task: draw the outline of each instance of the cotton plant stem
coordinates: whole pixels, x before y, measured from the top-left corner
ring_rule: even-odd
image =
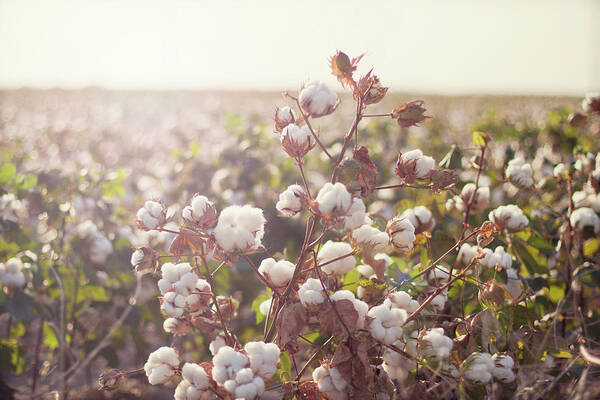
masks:
[[[311,356],[303,366],[296,376],[295,381],[298,381],[304,373],[308,367],[309,367],[325,348],[329,346],[329,344],[333,341],[334,337],[335,336],[331,336],[331,337],[315,350]]]
[[[302,179],[305,190],[310,200],[311,198],[312,200],[312,196],[310,192],[309,186],[306,179],[303,167],[303,163],[302,159],[298,158],[299,159],[296,159],[299,170],[301,174]]]
[[[274,293],[278,295],[279,295],[277,289],[273,287],[259,271],[255,264],[252,261],[246,254],[242,255],[244,259],[254,271],[260,281]]]

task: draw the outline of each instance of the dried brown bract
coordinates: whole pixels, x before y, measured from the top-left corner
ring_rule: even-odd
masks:
[[[364,54],[352,59],[347,55],[341,51],[337,51],[335,55],[330,58],[330,65],[332,73],[344,87],[347,85],[353,87],[351,88],[356,88],[356,83],[352,77],[353,73],[357,68],[358,62],[363,58]]]
[[[407,127],[416,126],[421,122],[432,117],[423,115],[427,110],[423,107],[424,101],[420,100],[416,100],[404,104],[398,107],[392,111],[392,118],[397,120],[398,124],[402,127],[407,128]]]

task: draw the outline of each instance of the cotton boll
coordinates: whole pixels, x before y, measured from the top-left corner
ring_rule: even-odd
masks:
[[[293,123],[291,123],[283,128],[280,138],[281,143],[284,150],[289,156],[298,159],[303,157],[315,146],[316,142],[308,126],[307,125],[299,126]]]
[[[597,234],[600,233],[600,219],[596,213],[592,209],[588,207],[582,207],[573,211],[570,218],[570,222],[574,229],[581,231],[586,227],[591,227],[596,235]]]
[[[2,285],[11,288],[20,288],[24,286],[26,281],[25,277],[22,271],[24,266],[22,260],[18,258],[12,258],[4,263],[0,263],[0,285]]]
[[[564,163],[559,163],[554,167],[553,172],[554,177],[558,178],[559,179],[564,179],[567,171],[567,168]]]
[[[265,379],[271,378],[277,371],[277,366],[280,354],[280,348],[274,343],[265,343],[261,341],[247,343],[244,348],[250,360],[250,365],[253,373]]]
[[[431,285],[442,286],[448,282],[451,276],[448,268],[442,265],[437,265],[433,268],[427,273],[427,280]]]
[[[345,399],[346,395],[344,391],[348,383],[343,378],[336,368],[326,363],[314,370],[312,375],[313,379],[317,384],[320,392],[326,393],[329,398],[336,399]]]
[[[503,383],[509,383],[515,381],[515,375],[512,370],[514,366],[514,360],[509,355],[505,354],[499,354],[497,353],[492,356],[493,361],[494,359],[495,366],[493,371],[493,375],[495,379]]]
[[[358,198],[353,198],[351,206],[348,212],[346,217],[343,217],[344,229],[348,230],[352,230],[366,224],[370,224],[371,222],[370,218],[367,216],[366,209],[365,205],[362,199]]]
[[[476,384],[486,384],[491,381],[495,366],[494,361],[489,353],[482,353],[474,352],[461,364],[461,371],[466,380]]]
[[[412,313],[416,311],[419,306],[418,301],[414,300],[407,292],[401,291],[396,291],[391,293],[387,296],[389,300],[393,303],[396,308],[404,309],[408,313]]]
[[[263,315],[267,316],[271,308],[272,302],[272,298],[269,298],[261,303],[259,307],[259,312]]]
[[[351,238],[354,245],[362,249],[370,252],[383,250],[389,243],[390,239],[387,233],[379,231],[378,229],[368,225],[364,225],[351,231]]]
[[[375,275],[375,271],[374,270],[371,266],[364,264],[356,266],[357,270],[361,275],[362,276],[366,278],[370,278],[371,276]]]
[[[396,164],[395,173],[407,183],[413,183],[417,179],[428,179],[435,165],[435,161],[432,157],[423,155],[422,151],[417,149],[415,150],[409,151],[400,155]]]
[[[400,217],[396,217],[389,221],[386,228],[386,232],[390,237],[391,242],[395,248],[402,252],[409,252],[414,246],[414,241],[416,240],[415,229],[411,222],[408,219]]]
[[[532,174],[533,174],[531,165],[529,163],[525,163],[524,159],[521,156],[509,161],[507,168],[505,172],[506,176],[510,182],[519,187],[526,188],[531,187],[534,183]]]
[[[255,208],[249,205],[239,206],[234,205],[224,209],[219,216],[214,232],[217,243],[225,252],[232,253],[246,253],[256,250],[262,246],[262,239],[264,235],[264,225],[266,221],[264,217],[261,209]]]
[[[348,290],[338,290],[329,297],[334,302],[342,300],[347,300],[351,301],[358,315],[357,324],[357,329],[362,329],[365,323],[365,319],[368,311],[368,305],[364,302],[355,298],[354,294]]]
[[[405,310],[400,308],[395,308],[393,303],[389,299],[385,299],[383,303],[370,309],[367,314],[371,318],[369,325],[369,329],[371,336],[385,344],[392,344],[402,336],[403,331],[402,327],[407,318],[407,314]]]
[[[144,368],[150,384],[155,385],[161,384],[167,382],[175,373],[179,365],[179,358],[176,350],[170,347],[162,347],[151,353],[147,361],[144,366]]]
[[[448,358],[453,345],[452,339],[444,335],[444,331],[443,328],[432,328],[426,332],[426,333],[422,338],[419,344],[421,352],[425,358],[437,361],[441,361]]]
[[[406,380],[409,372],[415,369],[417,365],[416,362],[395,351],[393,348],[386,348],[382,356],[384,362],[383,364],[383,368],[391,379],[402,381]],[[408,350],[403,342],[398,340],[392,344],[398,348],[408,352]]]
[[[323,287],[321,283],[318,279],[308,278],[300,287],[298,291],[299,298],[304,307],[310,307],[317,306],[323,303],[325,299],[323,292]]]
[[[288,125],[296,122],[296,115],[294,111],[289,106],[285,106],[281,108],[277,107],[275,114],[275,131],[280,132]]]
[[[279,200],[276,205],[276,209],[282,214],[288,216],[292,216],[303,210],[305,206],[307,199],[307,195],[304,189],[300,185],[295,184],[290,186],[283,192],[279,196]]]
[[[89,250],[89,257],[92,262],[96,264],[100,265],[104,264],[110,255],[113,251],[113,247],[111,242],[106,238],[102,236],[98,236],[92,240]]]
[[[458,265],[462,266],[466,266],[470,264],[472,259],[478,256],[479,252],[479,247],[475,245],[471,245],[467,243],[463,243],[460,248],[456,261]]]
[[[170,317],[164,320],[163,327],[164,331],[176,335],[185,335],[191,332],[191,325],[187,320]]]
[[[356,265],[356,261],[353,255],[352,256],[353,250],[349,243],[328,241],[319,251],[317,260],[319,264],[326,264],[321,267],[322,271],[329,275],[342,275],[353,269]],[[330,261],[338,258],[340,258],[337,261]]]
[[[296,266],[287,260],[281,260],[277,261],[272,258],[267,258],[262,261],[258,269],[259,272],[270,282],[276,287],[282,287],[287,285],[292,278]]]
[[[188,223],[203,228],[208,228],[213,226],[217,220],[217,211],[213,203],[206,197],[195,193],[190,205],[185,207],[182,212],[182,218]]]
[[[225,338],[223,333],[218,334],[215,339],[211,341],[209,345],[209,349],[212,355],[216,355],[218,351],[221,347],[226,346],[226,343]]]
[[[209,378],[204,368],[197,364],[189,363],[185,363],[182,369],[182,376],[183,380],[180,382],[175,391],[175,400],[199,400],[203,394],[207,389],[209,385]]]
[[[311,81],[303,86],[300,92],[298,100],[303,111],[309,116],[313,118],[316,118],[331,114],[337,108],[339,101],[336,94],[332,92],[322,83],[318,81]]]
[[[452,200],[452,204],[449,209],[456,208],[457,211],[461,212],[465,212],[469,201],[471,200],[471,205],[470,212],[475,213],[481,212],[488,208],[490,204],[490,190],[488,186],[479,186],[472,200],[471,199],[475,191],[476,185],[473,183],[468,183],[463,188],[460,196],[454,196]],[[448,204],[445,206],[448,208]]]
[[[143,207],[139,209],[136,215],[138,220],[136,222],[139,228],[145,230],[152,230],[157,228],[166,223],[166,208],[161,203],[154,201],[146,201]]]
[[[315,200],[319,213],[324,216],[330,218],[334,218],[347,215],[352,204],[352,197],[346,188],[342,183],[338,182],[334,184],[327,182],[323,186],[318,193]]]
[[[213,358],[213,362],[212,377],[218,384],[223,385],[227,381],[235,380],[238,371],[248,367],[249,363],[247,356],[239,352],[228,346],[222,346]],[[231,393],[233,392],[228,389]]]
[[[525,228],[529,222],[526,216],[524,215],[522,210],[517,205],[509,204],[511,205],[500,206],[489,213],[488,218],[502,229],[506,229],[510,232],[517,232]]]
[[[511,268],[506,268],[507,278],[507,282],[506,287],[512,297],[516,299],[521,295],[522,291],[521,282],[516,272]]]
[[[417,207],[410,209],[405,210],[400,216],[401,218],[405,218],[409,220],[415,229],[415,234],[422,233],[426,231],[432,231],[435,226],[435,220],[431,212],[426,207],[422,206],[417,206]]]

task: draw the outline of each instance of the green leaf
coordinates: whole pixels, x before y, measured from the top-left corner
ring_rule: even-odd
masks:
[[[8,163],[9,164],[5,164],[0,167],[0,184],[5,185],[5,184],[9,184],[12,180],[16,172],[16,168],[14,164]]]
[[[15,340],[0,339],[0,371],[9,372],[16,374],[22,373],[25,361],[24,353]]]
[[[27,190],[31,189],[35,187],[37,183],[37,176],[31,175],[27,176],[25,176],[19,186],[20,191],[21,190]]]
[[[16,319],[26,324],[32,321],[34,317],[34,301],[32,297],[20,291],[16,291],[12,297],[7,296],[4,301],[0,306],[0,311],[7,311]]]
[[[58,348],[59,344],[58,338],[57,337],[54,331],[46,324],[44,324],[43,333],[44,331],[44,345],[48,347],[49,349],[53,349]]]
[[[474,131],[473,134],[473,142],[475,146],[485,146],[487,142],[491,139],[491,137],[488,133],[479,131]]]
[[[585,242],[583,249],[584,256],[587,258],[590,258],[596,253],[600,250],[600,239],[596,238],[592,239],[590,239]]]
[[[543,265],[538,261],[539,255],[539,250],[531,246],[530,246],[519,240],[513,240],[513,246],[514,250],[523,262],[525,267],[530,275],[547,273],[548,271],[547,267]]]
[[[450,150],[443,158],[439,163],[439,167],[447,169],[457,169],[461,167],[462,163],[462,153],[460,149],[457,145],[452,145]]]

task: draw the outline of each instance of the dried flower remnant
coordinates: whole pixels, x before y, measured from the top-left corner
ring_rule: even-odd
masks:
[[[403,179],[405,183],[411,184],[417,179],[423,180],[428,179],[435,165],[435,161],[432,157],[426,156],[420,150],[416,149],[405,153],[400,154],[396,163],[395,172],[397,176]]]
[[[354,92],[354,99],[357,100],[360,96],[364,105],[375,104],[381,101],[385,96],[389,88],[381,85],[378,77],[374,73],[373,75],[371,69],[367,74],[360,79],[357,87]]]
[[[392,118],[397,120],[398,123],[401,127],[406,128],[413,126],[417,126],[421,122],[432,117],[423,115],[427,110],[423,107],[424,101],[420,100],[416,100],[404,104],[398,107],[392,111],[391,116]]]

